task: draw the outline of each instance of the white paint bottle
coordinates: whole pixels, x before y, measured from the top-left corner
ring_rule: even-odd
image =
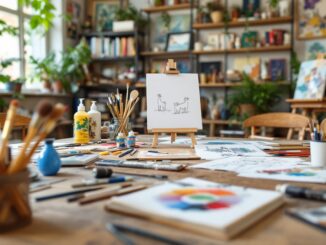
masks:
[[[90,123],[89,132],[90,140],[93,141],[100,141],[101,139],[101,113],[97,110],[96,101],[92,101],[92,104],[90,108],[90,111],[88,111],[88,114],[90,118],[90,120],[89,125]]]

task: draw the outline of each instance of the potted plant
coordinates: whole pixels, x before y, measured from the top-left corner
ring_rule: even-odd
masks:
[[[41,81],[43,84],[43,88],[47,91],[51,91],[51,88],[50,77],[53,72],[55,64],[55,53],[51,53],[42,59],[37,59],[31,56],[30,58],[30,62],[33,67],[33,71],[34,71],[31,76],[31,80],[34,81]]]
[[[243,75],[243,81],[242,85],[238,88],[236,93],[230,98],[230,105],[233,115],[240,118],[241,121],[257,113],[263,113],[268,112],[275,103],[279,101],[279,91],[277,85],[270,83],[255,83],[245,72]]]
[[[221,0],[214,0],[214,1],[207,3],[207,8],[209,11],[211,18],[212,22],[215,23],[221,23],[223,20],[224,7],[223,6],[220,1]]]
[[[113,23],[113,31],[119,32],[126,31],[131,31],[135,29],[135,26],[139,27],[143,27],[146,26],[147,22],[146,20],[138,10],[133,6],[127,6],[129,7],[122,8],[118,8],[115,13],[115,20]]]
[[[154,0],[154,6],[161,6],[165,4],[165,0]]]
[[[279,0],[269,0],[268,9],[268,15],[270,18],[273,17],[277,17],[279,12],[278,10],[279,4]]]
[[[9,75],[5,74],[4,73],[5,69],[8,68],[13,65],[14,61],[15,62],[20,60],[16,58],[12,58],[8,59],[2,60],[0,62],[0,82],[5,84],[7,92],[13,92],[17,91],[19,93],[21,92],[22,84],[23,84],[25,80],[20,78],[14,79]]]
[[[71,92],[71,83],[76,83],[84,79],[85,75],[85,70],[83,67],[87,66],[91,60],[91,52],[88,45],[83,38],[80,43],[76,47],[72,48],[68,48],[67,51],[62,53],[62,59],[60,63],[56,68],[57,72],[55,75],[57,75],[55,80],[58,81],[60,80],[66,92]]]

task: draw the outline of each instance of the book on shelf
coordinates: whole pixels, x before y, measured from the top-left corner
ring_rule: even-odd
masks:
[[[93,58],[102,58],[109,57],[107,58],[122,57],[128,57],[133,56],[136,54],[135,43],[135,38],[133,37],[117,37],[113,38],[103,37],[105,38],[99,37],[92,37],[90,40],[90,47],[91,53]]]
[[[179,229],[218,239],[229,239],[255,223],[283,204],[282,194],[276,192],[216,183],[204,180],[193,178],[187,178],[180,180],[157,185],[145,190],[119,197],[115,197],[108,202],[106,206],[106,210],[145,219]]]

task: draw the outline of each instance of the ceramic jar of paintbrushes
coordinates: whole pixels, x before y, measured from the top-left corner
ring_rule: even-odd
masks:
[[[38,148],[39,145],[55,127],[58,120],[63,115],[66,110],[65,106],[59,103],[53,106],[46,101],[41,101],[38,105],[29,125],[27,134],[17,156],[10,161],[9,161],[7,156],[8,154],[9,135],[14,124],[16,112],[18,107],[18,102],[14,100],[10,104],[0,142],[1,142],[0,149],[0,232],[11,230],[27,224],[31,221],[31,212],[28,195],[29,191],[29,177],[27,167],[33,155]]]
[[[39,156],[38,163],[38,168],[41,173],[45,176],[53,176],[57,174],[61,166],[61,162],[60,157],[56,150],[54,149],[53,145],[54,139],[46,139],[45,142],[45,146],[43,150],[41,152]]]

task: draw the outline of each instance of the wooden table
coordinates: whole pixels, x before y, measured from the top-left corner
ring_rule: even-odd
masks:
[[[113,220],[134,225],[167,235],[172,238],[179,238],[187,244],[234,244],[245,245],[249,244],[266,245],[295,244],[310,245],[326,244],[326,234],[312,227],[287,216],[283,213],[285,209],[293,206],[300,207],[306,207],[321,206],[322,202],[308,201],[300,199],[286,199],[286,205],[267,216],[255,225],[240,234],[235,238],[227,242],[217,241],[213,241],[184,232],[159,225],[137,220],[130,218],[113,215],[104,211],[104,205],[106,201],[97,202],[89,205],[81,206],[75,203],[67,203],[65,198],[42,202],[35,202],[34,199],[37,196],[69,190],[72,183],[80,182],[82,178],[92,177],[91,170],[82,168],[62,168],[57,176],[50,178],[66,180],[53,185],[51,189],[38,192],[31,195],[31,203],[33,211],[33,219],[32,224],[24,228],[11,232],[0,235],[0,245],[15,244],[83,244],[87,245],[100,244],[121,244],[112,234],[106,231],[105,226],[106,222]],[[131,173],[148,173],[164,174],[168,175],[170,180],[174,180],[190,176],[209,180],[222,183],[239,185],[256,188],[273,190],[276,184],[285,183],[282,181],[278,181],[237,177],[235,173],[220,171],[213,171],[194,169],[187,169],[181,172],[171,172],[150,170],[124,169],[114,168],[117,170],[127,171]],[[153,240],[142,238],[136,235],[128,234],[128,236],[138,244],[161,244]],[[326,185],[318,184],[297,183],[298,185],[322,189],[326,190]],[[158,146],[166,151],[172,146]],[[199,161],[185,161],[186,164],[191,165]],[[180,148],[180,151],[194,151],[189,148]]]

